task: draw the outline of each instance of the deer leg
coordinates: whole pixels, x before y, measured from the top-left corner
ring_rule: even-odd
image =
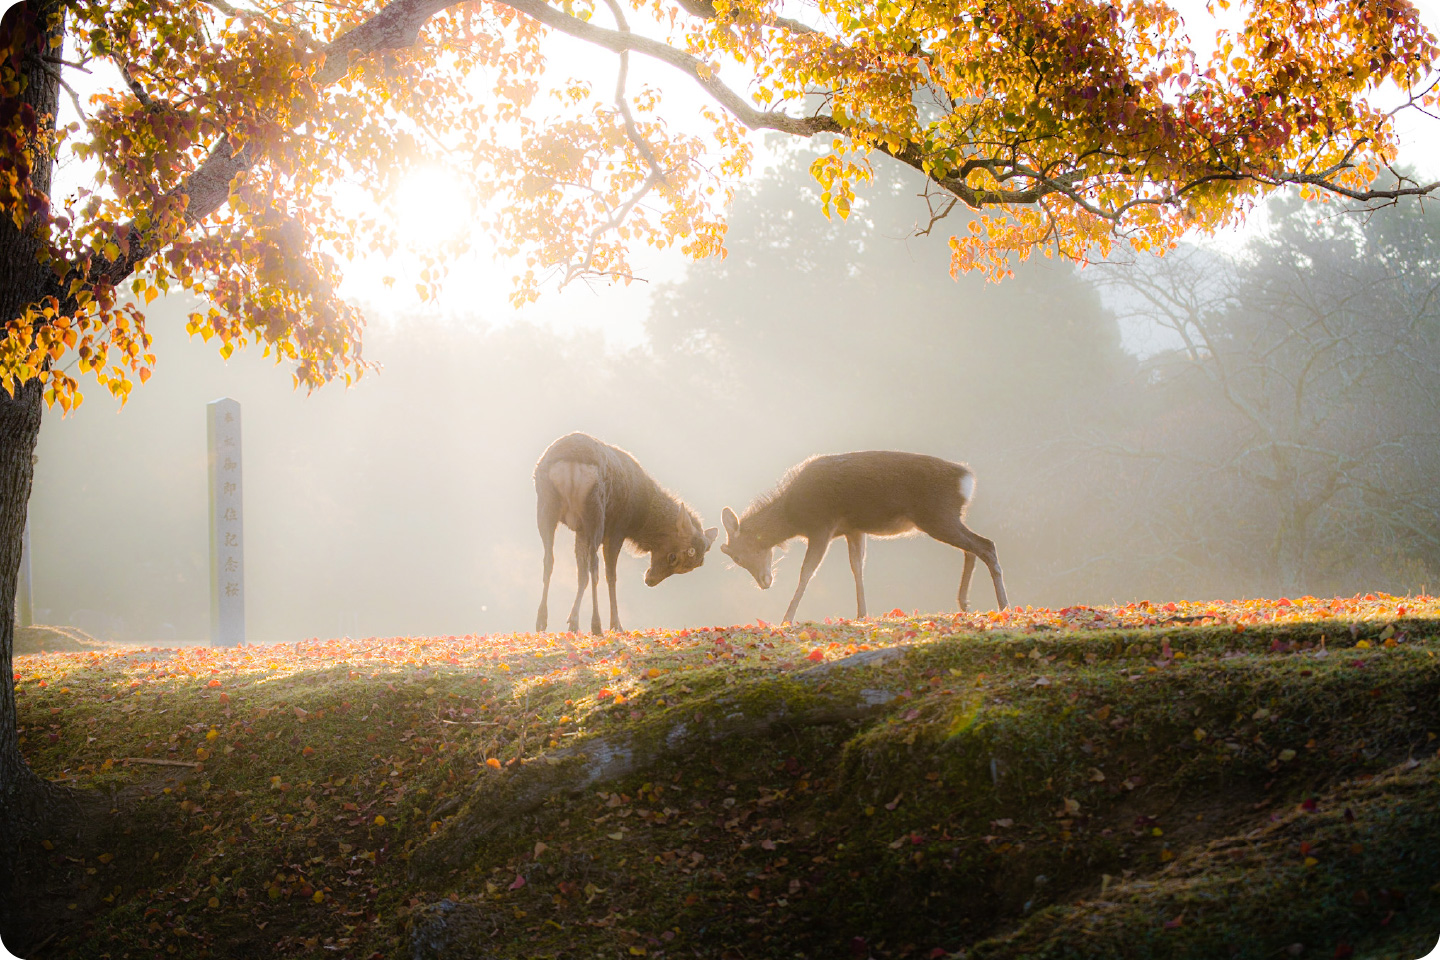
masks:
[[[591,569],[591,559],[593,552],[589,524],[582,522],[576,531],[575,540],[575,559],[577,571],[577,591],[567,623],[567,629],[573,633],[579,631],[579,616]]]
[[[592,623],[591,628],[593,634],[597,636],[603,634],[601,616],[598,604],[598,590],[600,579],[600,552],[602,541],[602,529],[597,526],[595,534],[592,538],[588,558],[591,576]]]
[[[865,534],[861,532],[847,533],[847,541],[850,563],[856,586],[857,608],[857,619],[864,619],[866,615],[866,605],[863,581],[863,569],[866,545]]]
[[[798,586],[785,615],[784,621],[792,622],[802,596],[811,578],[823,559],[828,549],[830,539],[828,535],[818,535],[809,539],[806,553],[802,565]]]
[[[554,490],[548,483],[537,485],[538,502],[537,511],[537,521],[544,551],[542,587],[542,596],[537,613],[536,628],[537,632],[543,632],[547,629],[548,619],[548,594],[554,563],[554,541],[559,518],[559,502]]]
[[[623,541],[619,540],[611,541],[606,540],[604,547],[604,555],[606,575],[610,604],[610,630],[620,633],[624,629],[620,622],[616,590],[617,562]]]
[[[1009,606],[994,542],[973,532],[957,517],[947,517],[942,519],[916,524],[920,529],[932,538],[959,548],[985,564],[990,572],[995,589],[998,609],[1004,609]],[[966,581],[962,573],[962,599],[965,594]]]
[[[976,560],[975,554],[965,550],[964,555],[964,566],[957,596],[958,607],[962,611],[968,611],[968,595]]]

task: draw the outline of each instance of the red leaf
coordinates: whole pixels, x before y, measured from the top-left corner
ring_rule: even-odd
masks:
[[[526,885],[526,881],[523,875],[517,875],[516,878],[508,887],[509,890],[518,890]]]
[[[808,661],[819,662],[824,659],[824,653],[822,649],[816,648],[809,653],[806,658]]]

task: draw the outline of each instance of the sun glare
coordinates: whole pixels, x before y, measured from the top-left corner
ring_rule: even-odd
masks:
[[[456,239],[468,229],[473,220],[472,190],[454,172],[437,167],[424,167],[411,172],[400,183],[393,198],[397,217],[396,225],[402,243],[416,247],[434,247]]]

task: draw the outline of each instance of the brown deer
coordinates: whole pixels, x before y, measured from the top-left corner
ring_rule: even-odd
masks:
[[[968,466],[925,455],[890,451],[868,451],[814,457],[789,470],[775,491],[756,500],[739,519],[728,506],[721,514],[728,538],[720,550],[753,575],[762,590],[772,586],[774,547],[798,536],[808,541],[797,588],[783,620],[792,621],[808,583],[823,559],[833,538],[846,537],[856,588],[858,618],[866,617],[863,571],[866,534],[885,537],[921,532],[966,552],[957,600],[961,610],[968,610],[967,597],[977,556],[990,570],[999,608],[1008,604],[994,543],[970,530],[961,520],[974,492],[974,475]]]
[[[610,604],[610,629],[621,631],[616,594],[616,565],[620,551],[627,541],[637,550],[650,553],[650,565],[643,580],[652,588],[672,574],[685,573],[701,565],[718,532],[716,528],[703,529],[695,512],[660,487],[628,452],[581,433],[572,433],[553,442],[537,463],[534,474],[538,503],[538,525],[544,548],[543,585],[536,626],[537,632],[546,630],[548,593],[554,560],[554,541],[557,525],[562,522],[575,532],[575,553],[578,576],[577,594],[568,620],[568,631],[578,632],[580,608],[588,581],[592,594],[592,633],[601,634],[601,619],[598,606],[599,550],[603,545]]]

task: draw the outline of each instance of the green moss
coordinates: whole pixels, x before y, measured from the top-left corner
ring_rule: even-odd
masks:
[[[1411,756],[1432,756],[1440,726],[1440,681],[1435,622],[1407,622],[1405,644],[1355,649],[1356,636],[1380,636],[1380,627],[1323,624],[953,635],[946,626],[870,632],[868,642],[902,643],[907,653],[884,663],[807,671],[806,652],[854,636],[839,629],[725,631],[729,647],[773,656],[716,664],[703,648],[650,647],[612,665],[580,665],[558,680],[517,669],[352,664],[216,675],[149,677],[139,688],[115,662],[74,660],[27,678],[20,701],[30,759],[40,770],[136,795],[104,865],[95,850],[56,850],[79,860],[75,881],[112,894],[95,900],[93,928],[68,940],[77,955],[294,955],[398,954],[413,928],[477,937],[491,957],[686,956],[849,957],[858,937],[877,958],[973,948],[989,956],[1267,956],[1295,941],[1329,956],[1341,939],[1367,951],[1402,950],[1439,926],[1430,887],[1440,844],[1431,763],[1360,785]],[[631,772],[584,785],[599,748],[631,752]],[[204,749],[203,770],[126,765],[120,757],[193,760]],[[1295,854],[1301,841],[1328,852],[1310,868]],[[1357,885],[1375,905],[1383,888],[1391,907],[1355,908]],[[431,908],[446,896],[464,909]],[[1318,813],[1294,812],[1313,796]]]

